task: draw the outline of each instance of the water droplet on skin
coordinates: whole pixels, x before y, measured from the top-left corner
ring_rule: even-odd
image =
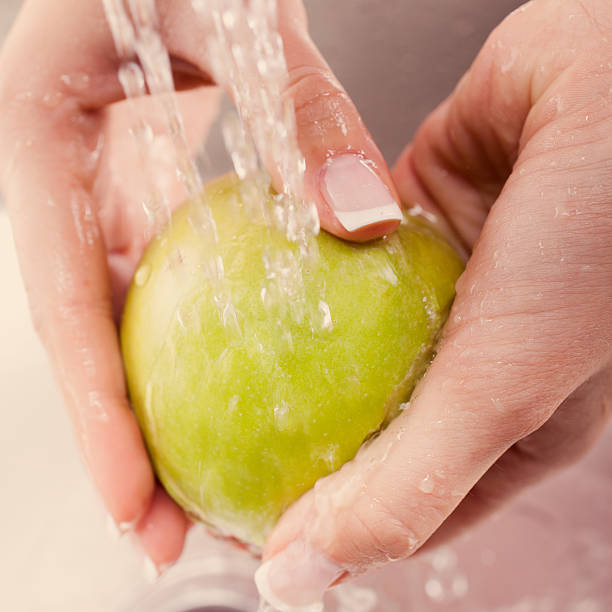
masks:
[[[393,447],[394,443],[390,442],[391,443],[388,443],[382,456],[380,457],[379,462],[383,465],[387,460],[390,452]]]
[[[451,590],[454,597],[459,599],[465,597],[467,594],[469,589],[469,585],[467,577],[463,574],[459,574],[453,578],[451,585]]]
[[[342,584],[334,588],[331,592],[337,601],[339,612],[371,612],[377,605],[378,601],[378,597],[374,589],[362,587],[350,584]]]
[[[224,25],[227,29],[231,29],[235,26],[236,22],[236,18],[234,14],[231,10],[225,10],[222,14],[223,23]]]
[[[457,553],[451,548],[447,546],[444,546],[432,553],[430,561],[433,569],[437,572],[441,573],[443,572],[447,572],[454,569],[457,565],[458,561]]]
[[[135,274],[134,279],[135,284],[139,287],[143,287],[149,279],[151,272],[151,267],[147,264],[142,264],[138,269]]]
[[[428,597],[434,601],[439,602],[443,601],[445,597],[445,592],[444,588],[442,584],[438,579],[434,578],[429,578],[425,583],[425,591]]]
[[[496,560],[496,552],[490,549],[484,549],[481,554],[481,560],[482,564],[488,567],[492,566]]]
[[[424,493],[429,494],[433,492],[434,488],[434,481],[431,476],[432,475],[427,474],[421,481],[418,486],[419,490]]]
[[[90,82],[90,76],[83,72],[79,72],[71,74],[65,74],[60,77],[60,79],[65,86],[74,91],[83,91],[89,86]]]
[[[15,99],[20,102],[25,101],[29,101],[33,99],[34,97],[33,92],[29,91],[23,91],[16,95]]]
[[[142,146],[150,147],[154,144],[155,140],[155,133],[151,125],[143,122],[142,124],[132,129],[132,133],[135,138],[140,142]],[[166,152],[169,152],[167,147],[168,143],[167,139],[164,140],[164,145],[166,145]]]
[[[414,204],[405,211],[407,215],[413,217],[417,216],[421,216],[433,224],[438,222],[437,216],[423,208],[420,204],[415,202]]]
[[[516,48],[512,48],[510,51],[510,55],[501,65],[500,69],[502,74],[506,73],[512,69],[519,55],[519,50]]]
[[[504,409],[502,401],[498,398],[490,397],[491,402],[496,409],[501,412]]]
[[[51,109],[55,108],[60,105],[64,97],[62,93],[56,91],[54,92],[48,92],[44,94],[43,99],[43,103],[46,107]]]
[[[98,421],[107,423],[109,420],[109,416],[104,407],[102,399],[101,393],[96,391],[92,391],[88,393],[88,413],[90,417]]]
[[[408,536],[407,542],[407,546],[408,552],[411,552],[415,550],[419,544],[419,539],[413,534]]]

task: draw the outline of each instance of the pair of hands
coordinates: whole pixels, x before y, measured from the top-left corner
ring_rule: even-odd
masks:
[[[602,432],[612,408],[612,7],[607,0],[534,0],[511,15],[495,30],[453,93],[426,121],[390,172],[354,107],[309,38],[300,0],[279,0],[279,23],[290,75],[288,92],[295,102],[299,143],[306,159],[306,192],[318,205],[322,228],[346,239],[365,240],[391,231],[396,224],[393,202],[417,203],[438,216],[470,254],[438,355],[414,395],[410,410],[401,416],[355,460],[308,492],[284,515],[266,544],[260,586],[277,601],[300,604],[315,600],[332,582],[386,561],[409,556],[423,544],[439,544],[494,511],[523,488],[582,455]],[[127,134],[130,117],[117,76],[119,62],[100,1],[29,1],[23,8],[0,57],[0,171],[34,323],[50,355],[90,474],[116,524],[137,534],[147,555],[160,569],[178,559],[190,521],[157,484],[126,395],[116,328],[126,290],[144,246],[146,219],[129,206],[146,187],[138,183],[137,156]],[[217,93],[208,80],[210,67],[191,4],[158,1],[161,30],[173,61],[181,108],[194,151],[214,118]],[[359,151],[375,170],[367,200],[350,188],[364,176],[362,167],[344,163],[348,149]],[[162,139],[165,131],[163,120],[146,99],[136,102]],[[183,200],[180,184],[171,179],[166,189],[173,206]]]

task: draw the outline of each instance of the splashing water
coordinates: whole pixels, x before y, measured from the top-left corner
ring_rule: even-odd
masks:
[[[216,250],[217,238],[215,224],[210,207],[201,199],[202,181],[190,155],[182,119],[177,106],[169,54],[162,41],[154,0],[129,0],[129,14],[121,0],[104,0],[104,9],[121,62],[118,77],[128,101],[150,94],[156,97],[163,109],[175,161],[176,171],[185,189],[190,202],[190,222],[201,239],[198,246],[204,251],[202,261],[207,262],[202,271],[213,287],[214,300],[225,326],[235,332],[240,331],[229,293],[223,281],[224,276],[223,263]],[[153,128],[139,115],[136,106],[132,103],[133,123],[132,133],[136,141],[143,168],[147,175],[149,195],[143,206],[148,218],[150,235],[156,235],[171,219],[170,203],[164,189],[155,179],[155,164],[151,152],[155,136]],[[139,64],[132,60],[137,57]]]
[[[202,22],[202,31],[207,33],[208,63],[217,82],[230,93],[238,112],[226,116],[222,125],[224,140],[235,170],[242,182],[241,198],[249,219],[280,230],[298,249],[269,244],[264,254],[267,284],[262,289],[262,299],[283,319],[288,316],[300,325],[309,318],[313,331],[332,331],[332,314],[327,303],[319,299],[312,313],[308,311],[302,276],[302,266],[316,264],[318,255],[316,237],[319,231],[319,220],[315,205],[303,199],[305,162],[298,146],[293,100],[283,96],[289,81],[281,38],[277,29],[276,0],[192,0],[192,5]],[[156,174],[152,150],[157,137],[151,125],[143,119],[133,99],[152,94],[162,107],[177,175],[181,180],[190,203],[189,220],[200,238],[201,261],[206,262],[202,273],[211,284],[220,317],[225,327],[240,334],[237,317],[224,278],[224,266],[218,251],[218,239],[212,210],[202,195],[203,183],[197,168],[192,161],[176,99],[170,57],[162,39],[154,0],[102,0],[121,63],[118,76],[126,97],[131,103],[133,118],[131,131],[136,143],[149,194],[142,204],[149,222],[149,238],[155,237],[171,220],[170,202]],[[144,286],[151,272],[142,266],[136,271],[135,282]],[[190,315],[182,311],[179,301],[176,310],[177,320],[185,329]],[[268,199],[272,182],[277,189],[272,209],[262,204]],[[266,602],[261,602],[261,609],[273,610]],[[282,420],[283,407],[276,416]],[[272,168],[272,178],[264,169]]]
[[[319,222],[315,204],[302,200],[305,162],[298,146],[293,101],[283,97],[289,79],[281,39],[276,27],[276,2],[272,0],[255,0],[247,5],[240,0],[193,0],[191,4],[202,21],[202,30],[207,33],[208,61],[217,82],[230,92],[239,114],[229,114],[223,121],[224,140],[237,174],[242,179],[241,198],[250,220],[281,229],[288,240],[298,245],[298,252],[268,244],[264,257],[267,279],[268,305],[273,306],[278,317],[302,324],[307,316],[313,330],[330,330],[327,304],[312,312],[305,310],[306,300],[301,272],[304,265],[316,265]],[[161,36],[154,0],[129,0],[127,10],[122,0],[104,0],[104,7],[119,57],[123,60],[119,70],[119,79],[128,100],[153,94],[163,109],[177,172],[189,198],[191,225],[200,237],[201,261],[205,262],[202,273],[211,284],[219,315],[226,328],[240,334],[237,316],[224,277],[224,264],[218,253],[216,226],[211,209],[202,196],[203,181],[190,155],[182,119],[176,101],[170,58]],[[149,221],[150,238],[155,235],[171,220],[170,202],[157,178],[151,150],[156,137],[153,129],[140,115],[132,103],[134,136],[147,180],[149,195],[143,205]],[[273,179],[262,167],[266,164],[274,169],[277,190],[271,215],[265,205]]]

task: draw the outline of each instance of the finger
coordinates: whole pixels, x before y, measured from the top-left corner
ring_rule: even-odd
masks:
[[[140,520],[135,528],[135,532],[148,559],[151,562],[154,576],[161,574],[177,561],[182,551],[184,542],[189,526],[189,521],[183,511],[168,495],[161,486],[157,483],[151,503],[146,513]]]
[[[507,502],[552,473],[572,464],[587,454],[602,434],[612,415],[612,368],[607,368],[579,387],[543,426],[511,447],[483,476],[456,509],[426,543],[421,550],[426,550],[443,545],[471,529],[474,525],[499,511]]]
[[[33,156],[43,158],[31,163],[22,162],[14,171],[6,193],[21,268],[35,325],[47,350],[64,395],[84,458],[93,479],[115,521],[122,528],[139,519],[148,506],[153,489],[153,476],[138,427],[127,400],[116,330],[113,321],[104,247],[90,197],[74,177],[61,169],[48,156],[50,152],[32,151]]]
[[[398,204],[399,200],[388,169],[383,157],[364,124],[355,106],[310,38],[304,20],[301,25],[296,25],[295,15],[297,11],[297,2],[280,3],[279,22],[283,36],[285,53],[289,74],[289,83],[285,95],[292,98],[295,106],[299,145],[306,162],[305,186],[307,195],[316,202],[322,227],[338,236],[355,240],[366,240],[388,233],[397,227],[401,216]]]
[[[88,82],[82,72],[105,61],[91,41],[100,35],[100,11],[80,4],[67,12],[55,3],[30,2],[24,8],[2,54],[2,83],[0,88],[1,171],[20,264],[35,325],[48,352],[67,405],[85,462],[115,522],[124,530],[132,526],[147,510],[153,491],[154,479],[140,432],[127,400],[116,329],[113,322],[105,247],[98,221],[96,207],[87,188],[92,181],[98,142],[99,114],[82,110],[84,101],[80,93],[85,80],[90,101],[108,93],[108,71],[93,74]],[[30,70],[31,39],[36,38],[40,51],[36,69]],[[75,34],[57,41],[55,37],[59,31]],[[76,54],[66,40],[83,51]],[[50,27],[63,22],[65,29]],[[61,79],[63,69],[70,78]]]
[[[608,306],[612,298],[612,218],[610,214],[611,170],[608,148],[612,118],[605,103],[593,105],[593,123],[585,127],[583,115],[576,113],[585,99],[605,98],[610,84],[587,70],[595,51],[591,48],[580,60],[557,72],[558,86],[582,94],[567,114],[551,114],[547,96],[535,84],[522,63],[506,82],[516,97],[501,100],[521,110],[525,98],[534,95],[513,172],[488,215],[461,280],[444,341],[425,378],[415,392],[410,407],[350,463],[308,492],[282,519],[267,544],[264,558],[269,560],[258,572],[258,586],[277,603],[306,604],[319,598],[324,589],[346,572],[354,575],[386,561],[407,557],[426,541],[495,462],[516,442],[542,426],[568,396],[609,362],[612,338],[612,314]],[[501,73],[500,56],[485,53],[472,70],[482,78],[466,79],[469,96],[487,95],[486,77]],[[581,162],[588,149],[588,170]],[[533,60],[533,73],[542,74]],[[432,144],[445,149],[445,140]],[[545,18],[537,27],[548,27]]]
[[[581,112],[585,88],[576,78],[578,58],[576,48],[581,50],[582,61],[591,53],[593,58],[609,55],[602,47],[602,36],[595,25],[602,17],[603,5],[598,7],[592,18],[579,8],[577,18],[571,4],[559,7],[547,2],[529,3],[511,15],[489,38],[474,64],[461,80],[450,98],[442,103],[424,122],[393,167],[393,177],[403,202],[417,204],[442,216],[469,252],[478,237],[488,213],[511,173],[519,154],[537,128],[560,113],[566,116]],[[571,144],[572,132],[564,129],[562,134],[549,134],[548,145],[563,147]],[[567,44],[560,48],[550,44],[555,35],[552,29],[563,26]],[[574,63],[572,83],[568,83],[570,72],[564,79],[556,80],[561,71]],[[535,100],[540,102],[532,113]],[[524,86],[530,79],[531,87]],[[549,21],[552,13],[555,23]]]
[[[297,125],[297,139],[306,162],[305,181],[305,195],[316,203],[322,227],[338,236],[354,240],[367,240],[387,233],[396,228],[401,219],[399,201],[387,166],[348,95],[337,80],[308,35],[304,10],[300,0],[284,0],[278,3],[278,23],[283,42],[288,71],[288,83],[283,93],[285,97],[293,100]],[[200,67],[203,72],[210,70],[206,51],[198,37],[193,35],[194,22],[186,23],[190,17],[182,13],[176,13],[168,4],[164,22],[170,23],[168,44],[175,54]],[[265,159],[271,174],[279,182],[279,159]],[[226,75],[217,75],[225,87]],[[253,63],[253,72],[257,74],[257,64]],[[173,30],[182,34],[172,35]]]

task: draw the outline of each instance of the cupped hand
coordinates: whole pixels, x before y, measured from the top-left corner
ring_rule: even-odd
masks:
[[[521,490],[581,456],[596,442],[612,410],[612,6],[607,0],[572,1],[535,0],[513,13],[495,30],[454,92],[425,122],[394,168],[394,178],[403,200],[435,213],[445,228],[452,229],[470,255],[437,356],[415,392],[409,408],[341,470],[318,483],[283,516],[268,541],[257,579],[261,591],[280,608],[316,601],[333,582],[444,541],[501,507]]]
[[[156,482],[141,435],[127,398],[116,327],[127,287],[146,243],[147,219],[140,205],[152,190],[161,190],[171,207],[185,198],[184,188],[177,179],[167,123],[155,100],[146,97],[126,104],[117,73],[122,62],[135,59],[132,47],[124,48],[120,57],[99,0],[67,1],[32,0],[25,4],[0,56],[0,173],[34,323],[48,352],[61,387],[87,468],[111,515],[121,530],[135,530],[151,560],[160,568],[178,559],[189,523],[186,517]],[[298,138],[306,159],[306,195],[316,202],[323,227],[346,238],[364,240],[392,230],[399,222],[398,198],[387,167],[352,104],[308,37],[304,9],[298,0],[284,0],[279,3],[279,26],[286,50],[289,78],[285,94],[295,100]],[[198,149],[216,112],[217,92],[211,79],[204,27],[188,2],[163,1],[157,2],[161,35],[170,55],[177,87],[186,90],[178,96],[192,153]],[[156,135],[149,144],[147,169],[129,132],[135,117],[148,122]],[[271,174],[275,175],[274,160],[269,160]],[[138,3],[150,9],[156,4]]]

